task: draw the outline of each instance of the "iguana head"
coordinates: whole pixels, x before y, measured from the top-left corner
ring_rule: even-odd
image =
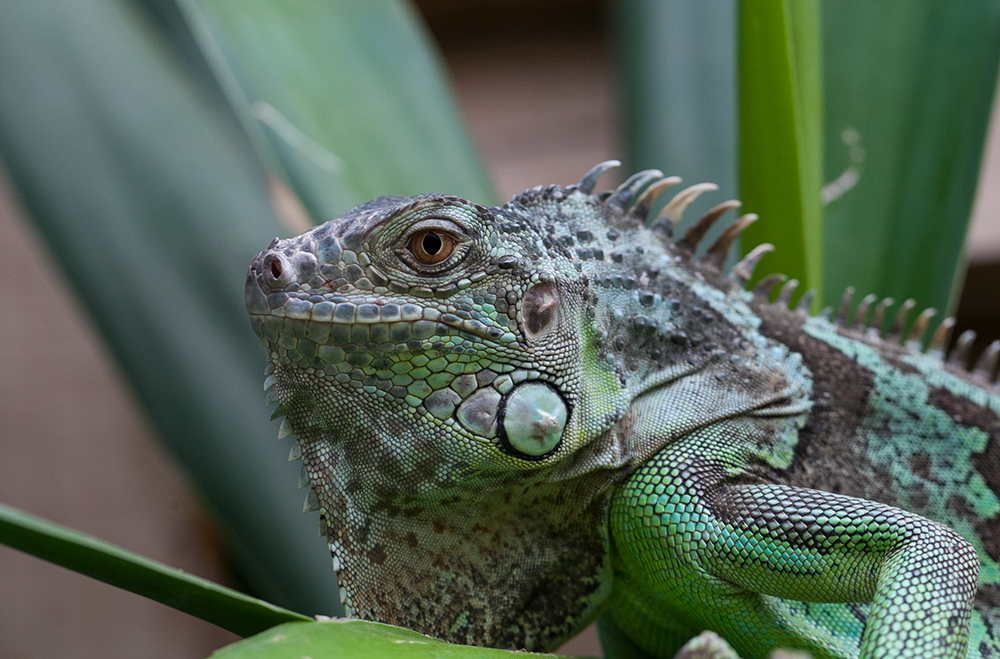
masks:
[[[683,250],[662,240],[665,224],[643,227],[653,197],[674,181],[645,171],[612,193],[592,194],[592,187],[607,164],[597,167],[577,186],[536,188],[495,209],[450,196],[382,197],[290,240],[276,240],[254,260],[247,277],[246,298],[253,326],[269,353],[268,385],[297,440],[342,583],[341,594],[350,613],[462,642],[549,650],[597,616],[610,585],[605,518],[606,489],[670,438],[644,438],[629,430],[628,408],[634,398],[674,374],[720,361],[720,345],[740,337],[691,286],[711,288]],[[661,220],[677,215],[699,191],[688,189]]]
[[[427,445],[421,448],[442,455],[446,474],[423,473],[429,479],[479,480],[481,472],[528,471],[581,448],[573,411],[579,400],[581,345],[579,337],[589,294],[561,244],[553,243],[534,217],[515,205],[492,210],[455,197],[429,195],[412,198],[384,197],[354,209],[342,218],[287,241],[277,241],[255,261],[248,284],[248,305],[276,369],[321,379],[325,388],[337,392],[339,407],[314,414],[313,422],[322,426],[338,421],[365,425],[380,417],[423,426]],[[309,381],[298,396],[315,398],[318,385]],[[285,408],[294,403],[295,391],[278,392]],[[409,469],[403,463],[391,466],[391,473],[400,476]],[[303,430],[292,416],[293,426],[301,437]]]

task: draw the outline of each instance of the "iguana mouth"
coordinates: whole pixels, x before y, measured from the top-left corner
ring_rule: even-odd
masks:
[[[289,292],[279,291],[267,295],[251,275],[247,282],[246,299],[251,315],[263,318],[286,318],[314,324],[329,324],[331,342],[364,344],[368,342],[402,344],[415,340],[420,341],[455,331],[465,333],[492,343],[510,343],[516,339],[515,334],[495,326],[490,326],[478,320],[401,300],[387,300],[383,297],[369,297],[354,300],[341,296],[317,295],[311,290]]]

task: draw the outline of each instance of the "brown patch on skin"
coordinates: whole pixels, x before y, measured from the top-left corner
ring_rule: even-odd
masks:
[[[934,405],[953,418],[961,418],[961,425],[979,428],[989,436],[986,448],[982,453],[974,453],[971,457],[972,464],[993,492],[1000,496],[1000,417],[990,409],[977,405],[971,401],[942,388],[931,388],[927,401]],[[988,519],[981,519],[970,509],[963,515],[974,522],[976,531],[983,543],[984,549],[992,559],[1000,561],[1000,520],[995,516]],[[949,501],[949,506],[959,506],[957,502]],[[961,500],[961,505],[965,508],[965,502]]]
[[[472,533],[488,533],[492,530],[487,527],[480,524],[474,524],[471,528]]]
[[[909,489],[908,494],[912,506],[917,510],[921,510],[926,509],[930,500],[930,496],[925,487],[921,484]]]
[[[965,499],[957,496],[951,496],[947,503],[948,507],[954,511],[963,519],[974,520],[974,527],[977,533],[982,540],[986,553],[994,560],[1000,560],[998,553],[999,547],[997,541],[997,521],[993,518],[985,520],[980,519],[970,507]]]
[[[447,567],[447,562],[441,553],[437,553],[432,557],[431,564],[432,566],[440,570],[446,570],[448,566]]]
[[[387,557],[386,553],[381,544],[376,544],[367,554],[370,562],[374,565],[382,565],[385,561]]]
[[[915,367],[899,358],[900,354],[904,351],[903,347],[896,344],[885,343],[884,345],[890,350],[883,350],[883,358],[897,370],[905,374],[922,376],[922,373]]]
[[[419,544],[417,537],[415,533],[411,531],[405,535],[403,539],[407,546],[413,549],[417,548]]]
[[[981,585],[978,589],[975,598],[976,604],[989,609],[1000,610],[1000,587],[993,585]]]
[[[1000,624],[1000,588],[994,585],[980,585],[975,595],[974,604],[982,616],[990,638],[997,638]],[[984,658],[993,656],[988,646],[984,643],[980,647],[981,653]]]
[[[434,534],[442,534],[446,532],[447,528],[445,524],[438,520],[434,520],[432,523]]]
[[[929,480],[930,476],[930,456],[925,453],[918,453],[911,456],[910,463],[912,470],[924,480]]]
[[[797,487],[811,488],[891,503],[893,498],[884,480],[872,471],[864,457],[865,447],[856,441],[858,427],[868,417],[869,395],[873,388],[873,375],[853,359],[831,345],[804,332],[802,328],[804,318],[777,305],[768,304],[762,297],[755,297],[752,307],[761,319],[761,333],[799,353],[813,377],[813,410],[799,436],[792,465],[784,472],[770,474],[770,479]]]
[[[1000,417],[990,409],[982,407],[963,397],[954,394],[943,388],[931,388],[928,400],[954,419],[958,416],[962,425],[978,427],[989,435],[987,446],[984,452],[972,455],[973,464],[994,492],[1000,493]]]
[[[995,516],[988,519],[979,519],[974,525],[976,532],[983,541],[984,551],[995,561],[1000,561],[1000,521]]]

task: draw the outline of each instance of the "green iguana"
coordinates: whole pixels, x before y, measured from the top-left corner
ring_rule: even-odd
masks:
[[[1000,349],[995,343],[971,374],[962,369],[970,341],[965,336],[947,363],[942,358],[952,321],[942,323],[926,353],[920,347],[931,313],[920,314],[906,342],[900,336],[912,303],[903,304],[887,336],[882,330],[890,303],[864,299],[850,323],[848,296],[835,320],[807,314],[808,297],[791,310],[792,281],[769,303],[774,277],[746,292],[754,266],[770,245],[757,247],[724,278],[720,270],[732,239],[756,217],[744,214],[697,260],[693,255],[709,226],[739,202],[719,204],[674,242],[671,227],[706,184],[682,190],[656,217],[648,217],[653,199],[676,180],[654,170],[638,173],[612,192],[593,193],[595,181],[613,162],[599,164],[577,185],[532,188],[501,207],[487,208],[453,196],[381,197],[295,238],[275,241],[253,261],[246,285],[247,307],[269,357],[265,388],[283,420],[279,436],[297,436],[291,457],[303,459],[308,510],[319,510],[348,615],[400,625],[456,643],[551,651],[600,616],[606,646],[620,653],[669,657],[705,629],[719,633],[743,657],[766,657],[776,647],[799,648],[819,657],[1000,657],[1000,399],[990,388]]]

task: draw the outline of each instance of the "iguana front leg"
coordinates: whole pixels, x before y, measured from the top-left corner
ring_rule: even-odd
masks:
[[[797,620],[781,614],[772,597],[809,602],[872,602],[857,656],[864,658],[964,658],[972,603],[980,564],[972,546],[951,529],[911,513],[866,500],[813,490],[753,482],[739,476],[730,454],[718,448],[740,443],[722,441],[740,436],[736,419],[694,432],[666,449],[629,478],[613,500],[611,515],[616,552],[624,571],[637,581],[646,580],[664,614],[695,630],[716,630],[747,657],[766,656],[771,649],[782,646],[807,649],[818,656],[855,656],[857,641],[849,630],[858,620],[828,618],[825,628],[814,618]]]

